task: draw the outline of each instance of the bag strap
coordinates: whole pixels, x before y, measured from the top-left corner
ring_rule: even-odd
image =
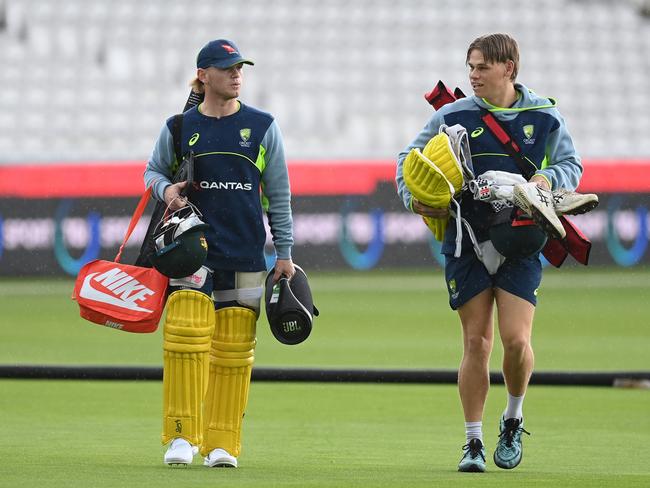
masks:
[[[183,112],[185,112],[197,105],[199,105],[204,99],[204,93],[199,93],[195,92],[192,90],[189,95],[185,105],[183,109]]]
[[[151,195],[152,189],[153,188],[149,187],[142,196],[134,212],[130,222],[126,233],[122,243],[116,256],[114,260],[116,262],[120,262],[121,255],[126,244],[141,217],[142,216]]]
[[[165,202],[156,202],[154,209],[137,258],[135,262],[135,266],[148,267],[152,267],[149,257],[151,251],[155,249],[155,244],[153,238],[154,231],[166,208]],[[172,137],[174,145],[174,152],[176,156],[178,164],[182,167],[181,134],[183,116],[179,114],[174,117],[172,124]],[[182,112],[185,112],[202,102],[204,98],[204,94],[195,92],[191,90]]]
[[[183,122],[183,114],[175,114],[172,123],[172,130],[171,130],[174,148],[175,155],[179,165],[182,160],[182,146],[181,142]]]
[[[580,264],[587,265],[591,248],[591,242],[580,231],[576,226],[563,216],[560,216],[560,220],[567,234],[566,239],[549,239],[542,251],[542,253],[551,264],[559,268],[563,263],[567,255],[571,254]],[[530,162],[524,158],[519,147],[502,124],[498,121],[494,115],[481,107],[481,118],[490,130],[500,142],[508,154],[513,157],[524,176],[528,180],[535,173],[528,168],[530,168]]]
[[[535,171],[531,170],[529,161],[525,159],[518,144],[513,139],[510,134],[500,121],[490,112],[483,108],[481,108],[481,118],[509,155],[514,159],[518,166],[524,177],[528,180],[534,175]]]

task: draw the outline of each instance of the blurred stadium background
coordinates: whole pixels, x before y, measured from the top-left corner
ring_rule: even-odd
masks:
[[[523,57],[519,79],[541,95],[556,97],[584,158],[647,158],[650,153],[650,99],[646,96],[650,66],[650,19],[643,15],[643,0],[543,0],[515,7],[510,0],[401,0],[320,0],[249,0],[233,2],[186,0],[1,0],[0,5],[0,158],[4,163],[146,159],[163,120],[183,107],[198,50],[206,41],[218,37],[234,38],[244,54],[258,62],[247,72],[243,99],[276,115],[285,134],[288,153],[292,159],[354,158],[390,159],[409,141],[431,113],[421,97],[439,78],[470,93],[464,63],[467,44],[481,33],[507,31],[518,39]]]
[[[650,98],[646,95],[650,70],[650,21],[647,1],[543,0],[514,8],[509,0],[426,1],[260,0],[221,2],[154,0],[0,0],[0,261],[0,276],[74,274],[89,258],[113,256],[142,188],[141,173],[163,121],[182,107],[195,71],[195,55],[207,40],[217,37],[232,38],[257,65],[246,69],[242,100],[274,113],[284,133],[294,195],[297,259],[310,269],[331,268],[366,269],[381,266],[419,266],[423,260],[437,266],[437,249],[419,218],[404,211],[393,190],[394,157],[411,140],[432,113],[422,96],[440,79],[469,93],[464,62],[466,45],[483,32],[507,31],[518,39],[523,56],[519,79],[538,93],[556,98],[585,163],[582,191],[599,191],[603,202],[596,211],[575,220],[595,244],[591,263],[630,266],[648,262],[647,194],[650,190]],[[147,223],[142,221],[130,244],[131,253],[138,246]]]

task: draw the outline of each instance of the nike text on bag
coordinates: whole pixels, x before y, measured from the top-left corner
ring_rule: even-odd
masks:
[[[102,260],[95,260],[88,263],[80,270],[74,289],[74,297],[79,304],[81,317],[92,322],[125,331],[143,333],[156,331],[165,303],[168,279],[153,268],[145,268]]]
[[[119,262],[123,248],[142,214],[150,196],[150,190],[146,191],[135,211],[121,247],[114,261],[93,260],[82,267],[77,277],[72,297],[79,305],[81,317],[94,323],[129,332],[146,333],[155,331],[164,308],[168,284],[168,278],[155,269],[123,264]]]

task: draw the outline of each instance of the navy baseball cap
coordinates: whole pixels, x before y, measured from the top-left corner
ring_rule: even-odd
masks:
[[[210,67],[214,67],[222,69],[226,69],[238,64],[242,63],[254,65],[252,61],[242,57],[236,45],[231,41],[223,39],[218,39],[210,42],[201,49],[197,57],[197,68],[204,69]]]

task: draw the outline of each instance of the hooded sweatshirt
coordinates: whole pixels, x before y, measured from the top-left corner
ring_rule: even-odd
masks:
[[[184,112],[180,151],[185,154],[191,150],[195,153],[194,186],[189,190],[189,199],[201,212],[204,220],[210,227],[206,232],[208,255],[205,265],[212,269],[250,272],[266,270],[264,248],[267,235],[262,214],[266,212],[278,260],[290,258],[293,243],[290,187],[282,137],[279,127],[272,116],[240,102],[240,109],[233,114],[219,118],[203,115],[198,106]],[[163,201],[164,191],[171,183],[172,167],[177,164],[172,133],[173,116],[163,126],[144,174],[145,185],[152,188],[156,199]]]
[[[398,155],[396,179],[398,192],[406,208],[412,211],[412,196],[405,184],[403,174],[403,162],[412,148],[423,149],[429,140],[437,134],[442,124],[449,126],[459,124],[467,129],[474,172],[477,176],[489,170],[496,170],[522,174],[515,160],[507,154],[501,144],[481,119],[481,108],[488,110],[498,119],[521,149],[522,154],[536,174],[543,176],[554,190],[561,188],[573,190],[578,186],[583,170],[580,158],[575,149],[570,135],[553,99],[540,97],[523,85],[518,83],[514,85],[519,97],[514,104],[507,108],[493,106],[483,99],[474,96],[457,100],[440,108],[434,114],[414,140]],[[488,225],[492,208],[488,203],[476,201],[468,191],[461,196],[462,215],[470,224],[479,243],[488,239]],[[455,248],[456,226],[448,224],[442,248],[443,254],[452,254]],[[463,249],[471,246],[470,239],[463,239]]]

